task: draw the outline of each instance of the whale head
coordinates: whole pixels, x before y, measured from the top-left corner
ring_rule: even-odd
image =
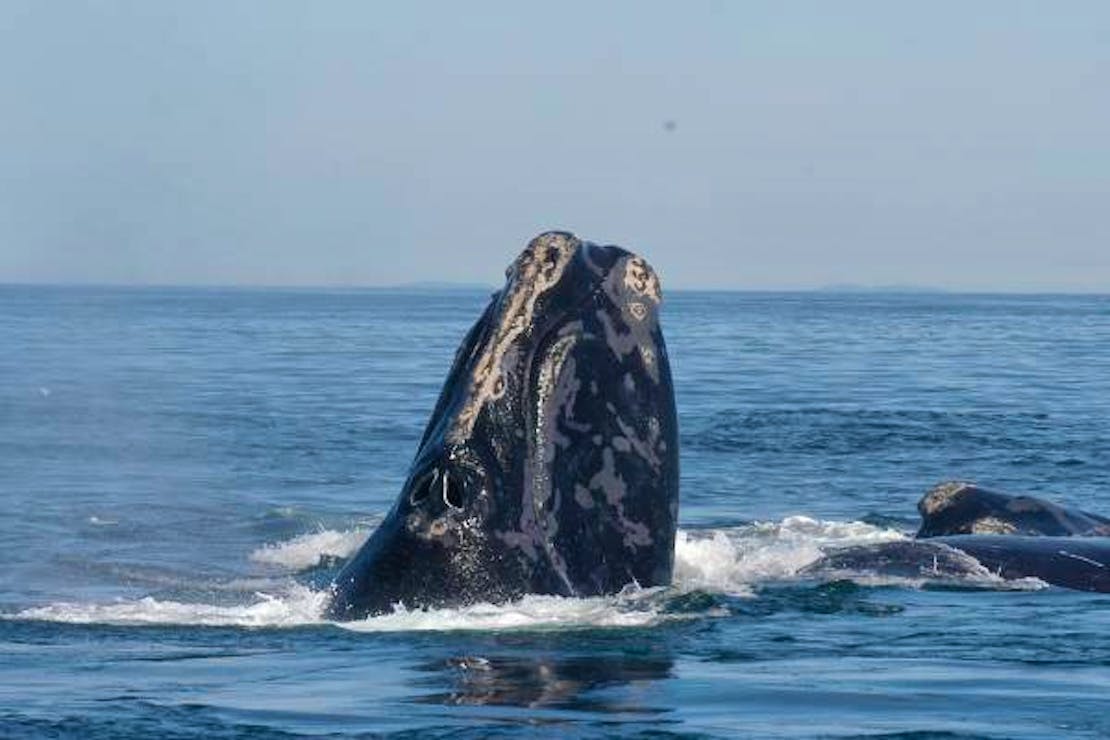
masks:
[[[337,576],[328,616],[348,620],[391,610],[398,603],[413,609],[505,601],[530,593],[584,596],[613,593],[632,583],[647,587],[671,583],[678,502],[678,439],[672,380],[659,320],[660,280],[641,257],[618,247],[593,245],[565,232],[547,232],[533,239],[506,271],[506,285],[495,294],[459,348],[396,503],[377,530]]]

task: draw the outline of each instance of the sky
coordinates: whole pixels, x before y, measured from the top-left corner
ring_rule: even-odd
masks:
[[[374,286],[449,281],[494,285],[531,235],[559,227],[594,241],[619,244],[647,256],[667,286],[685,288],[804,289],[838,284],[928,286],[957,290],[1110,292],[1110,3],[1100,0],[861,1],[507,2],[105,2],[0,0],[0,282]]]

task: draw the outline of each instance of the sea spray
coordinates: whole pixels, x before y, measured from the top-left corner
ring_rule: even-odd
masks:
[[[640,589],[631,587],[617,595],[586,598],[533,595],[505,604],[480,603],[451,609],[411,610],[398,605],[392,613],[340,625],[358,631],[487,630],[641,627],[697,615],[667,613],[667,599],[694,590],[738,596],[751,596],[759,584],[786,579],[821,556],[822,547],[888,541],[904,537],[902,533],[859,522],[822,521],[796,515],[778,522],[761,522],[730,528],[679,531],[676,546],[675,583],[670,589]],[[289,576],[250,582],[260,587],[251,593],[249,603],[238,605],[195,603],[149,597],[105,603],[59,603],[27,609],[11,616],[18,619],[76,623],[95,623],[129,625],[185,625],[283,628],[325,624],[321,616],[330,594],[293,581],[291,576],[319,566],[328,560],[350,557],[370,534],[366,527],[305,533],[255,549],[248,557],[253,562],[287,571]]]

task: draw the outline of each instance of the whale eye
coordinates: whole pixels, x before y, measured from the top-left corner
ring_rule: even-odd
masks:
[[[419,504],[428,498],[435,488],[439,478],[439,472],[437,468],[420,480],[414,487],[410,495],[410,502],[414,505]]]
[[[442,493],[444,502],[449,506],[456,509],[461,509],[463,506],[463,490],[458,479],[450,476],[445,473],[442,478]]]

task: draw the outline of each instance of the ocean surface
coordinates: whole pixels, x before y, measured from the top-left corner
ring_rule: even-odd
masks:
[[[322,622],[323,586],[392,504],[458,342],[487,299],[481,291],[142,289],[7,286],[0,296],[0,737],[263,737],[393,735],[416,737],[1110,737],[1110,597],[982,577],[954,583],[869,577],[823,583],[797,574],[826,547],[902,538],[917,527],[916,502],[930,486],[954,478],[1110,513],[1110,297],[671,292],[662,314],[676,381],[682,448],[681,527],[674,587],[582,600],[532,596],[510,605],[396,613],[347,625]]]

